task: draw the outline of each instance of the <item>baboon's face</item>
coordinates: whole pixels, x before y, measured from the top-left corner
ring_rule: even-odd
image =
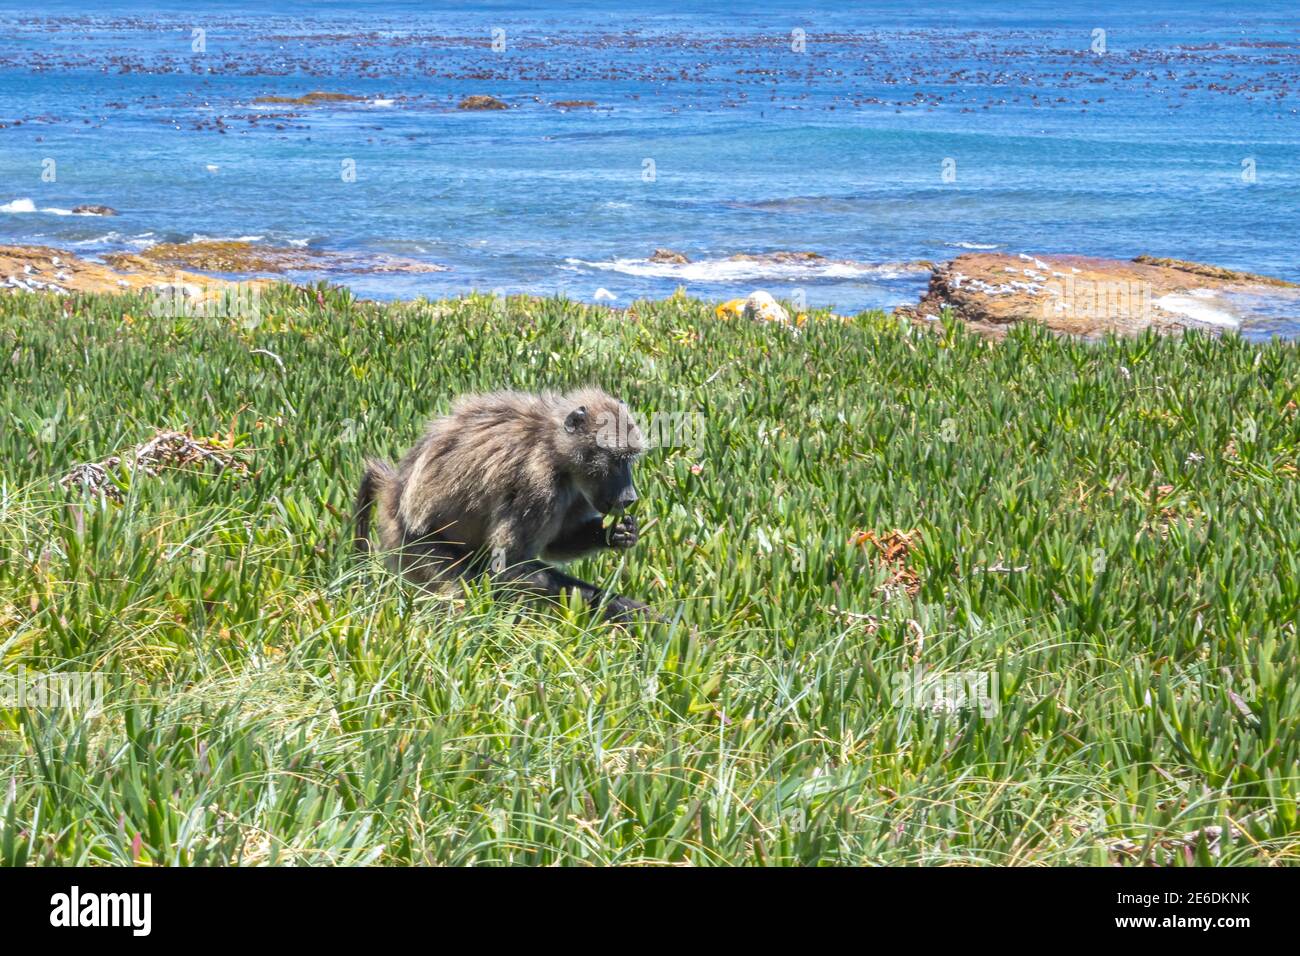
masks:
[[[583,405],[566,417],[565,429],[573,441],[574,461],[573,476],[579,490],[593,508],[602,514],[622,513],[638,499],[632,472],[636,459],[642,451],[644,442],[641,433],[624,406],[603,410],[594,414]]]
[[[638,496],[633,481],[632,470],[633,458],[627,455],[619,456],[609,453],[599,453],[593,456],[592,466],[583,493],[594,508],[602,514],[621,513],[637,500]]]

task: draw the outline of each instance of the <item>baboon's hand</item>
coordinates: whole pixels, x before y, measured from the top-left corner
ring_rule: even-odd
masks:
[[[647,605],[633,599],[616,595],[610,597],[606,603],[604,610],[606,618],[610,621],[616,623],[630,623],[638,621],[663,621],[664,619]]]
[[[620,549],[632,548],[639,540],[638,526],[635,517],[629,514],[625,514],[606,531],[606,540],[609,547]]]

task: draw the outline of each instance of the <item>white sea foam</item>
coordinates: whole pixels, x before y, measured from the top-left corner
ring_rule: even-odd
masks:
[[[115,231],[111,231],[103,235],[83,240],[76,240],[65,243],[74,247],[86,247],[102,245],[111,245],[122,242],[124,238],[121,233]]]
[[[1236,327],[1241,324],[1241,318],[1219,307],[1224,301],[1211,289],[1195,289],[1187,294],[1169,293],[1153,301],[1157,307],[1199,323],[1218,326]]]
[[[792,281],[815,279],[887,279],[915,275],[922,271],[922,267],[905,264],[871,264],[824,259],[792,262],[781,262],[764,259],[714,259],[685,263],[653,262],[647,259],[617,258],[611,261],[592,261],[569,257],[566,262],[573,269],[585,268],[643,277],[669,278],[694,282],[732,282],[745,280]]]
[[[124,245],[136,248],[144,248],[156,244],[155,235],[152,231],[133,236],[127,236],[114,230],[103,235],[83,240],[75,240],[65,243],[73,247],[94,247],[98,246],[119,247]]]
[[[992,243],[976,243],[964,241],[958,241],[954,242],[945,242],[946,246],[971,250],[990,250],[1000,248],[1000,244]]]
[[[257,242],[265,238],[261,235],[250,235],[234,237],[216,236],[209,236],[202,234],[194,233],[191,237],[189,241],[194,243],[201,242]]]
[[[58,207],[44,207],[38,208],[30,198],[19,198],[0,206],[0,213],[22,214],[29,213],[41,213],[60,216],[83,215],[93,215],[84,213],[79,214],[70,209]]]

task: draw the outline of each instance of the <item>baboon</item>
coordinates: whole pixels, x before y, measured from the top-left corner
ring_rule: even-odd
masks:
[[[596,387],[559,395],[505,391],[459,398],[448,415],[431,422],[424,436],[395,467],[381,461],[369,460],[355,503],[356,549],[363,553],[370,549],[370,511],[375,506],[379,542],[391,567],[427,589],[442,589],[464,578],[485,574],[535,594],[553,596],[576,590],[591,607],[602,607],[607,620],[626,620],[656,617],[644,603],[605,592],[538,559],[567,561],[601,548],[628,549],[638,542],[638,526],[626,509],[637,500],[631,466],[646,446],[643,435],[622,403]],[[603,527],[606,515],[620,516],[610,528]]]

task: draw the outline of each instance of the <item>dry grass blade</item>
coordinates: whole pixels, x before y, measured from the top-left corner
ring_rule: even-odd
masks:
[[[112,455],[102,461],[75,465],[58,482],[64,488],[102,494],[119,502],[122,498],[121,488],[112,480],[114,472],[124,468],[130,474],[140,473],[156,478],[163,470],[213,466],[218,472],[230,471],[242,476],[248,472],[247,463],[230,447],[222,445],[209,438],[197,438],[187,432],[161,430],[126,454]]]

